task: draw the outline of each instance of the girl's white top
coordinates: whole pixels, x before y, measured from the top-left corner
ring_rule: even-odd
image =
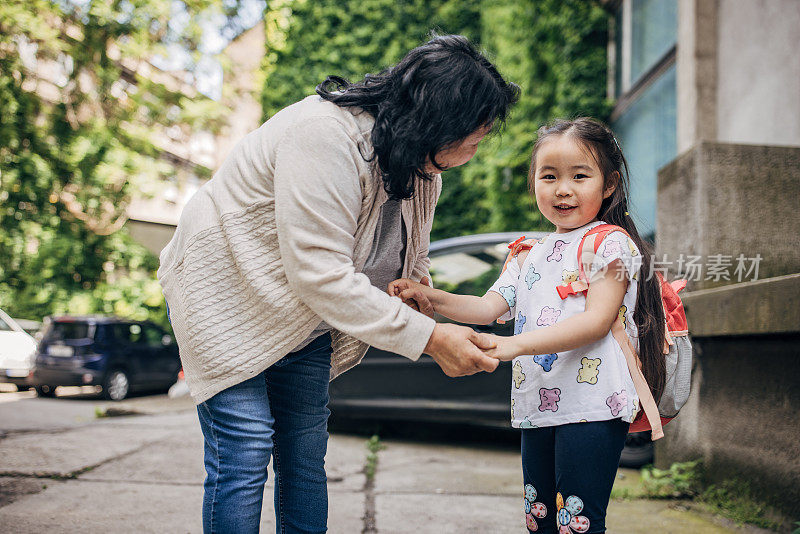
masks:
[[[610,331],[602,340],[576,349],[552,354],[526,355],[515,358],[512,364],[511,407],[512,427],[529,428],[620,418],[630,423],[636,415],[639,403],[624,355]],[[499,293],[507,300],[510,311],[500,319],[515,319],[515,334],[546,327],[585,311],[585,294],[571,295],[562,300],[555,288],[578,279],[578,248],[585,233],[603,222],[594,222],[567,233],[553,233],[535,243],[521,266],[516,258],[509,262],[506,270],[489,290]],[[603,240],[587,273],[589,280],[603,268],[618,259],[623,263],[629,284],[620,309],[625,327],[634,347],[638,349],[637,331],[633,318],[641,266],[641,255],[634,242],[621,232],[612,232]]]

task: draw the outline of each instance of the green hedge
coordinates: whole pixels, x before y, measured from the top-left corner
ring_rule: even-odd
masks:
[[[585,115],[606,119],[611,107],[606,98],[606,53],[608,14],[596,1],[564,0],[513,1],[397,0],[285,0],[271,3],[266,15],[267,48],[262,99],[265,120],[282,108],[314,92],[314,87],[328,75],[338,74],[354,81],[395,63],[409,50],[427,40],[431,31],[465,34],[487,52],[506,78],[522,86],[522,98],[508,121],[505,131],[483,143],[475,158],[469,164],[443,173],[444,186],[434,223],[432,239],[489,231],[546,229],[548,224],[537,211],[527,189],[528,160],[538,126],[552,118]]]

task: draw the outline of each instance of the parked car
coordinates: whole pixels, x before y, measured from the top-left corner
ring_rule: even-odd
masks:
[[[13,383],[19,388],[30,387],[29,376],[32,370],[36,351],[36,340],[29,334],[13,319],[0,309],[0,382]]]
[[[181,367],[177,347],[172,337],[158,326],[150,322],[98,316],[65,316],[46,319],[35,361],[35,366],[31,381],[40,396],[53,396],[57,386],[100,385],[105,398],[116,401],[124,399],[132,390],[167,390],[176,380]]]
[[[330,408],[334,417],[352,419],[423,421],[457,423],[510,429],[510,404],[511,362],[502,362],[493,373],[482,373],[453,379],[446,376],[429,355],[422,355],[416,363],[396,354],[371,347],[358,366],[340,376],[330,384]],[[498,277],[508,251],[507,244],[523,235],[532,238],[543,237],[543,233],[508,232],[465,236],[436,241],[430,245],[431,271],[434,287],[461,294],[483,295]],[[629,434],[621,461],[622,465],[637,466],[652,462],[653,449],[648,433]],[[504,324],[468,325],[478,331],[504,335],[513,335],[513,320]],[[441,323],[450,321],[437,314],[434,318]]]

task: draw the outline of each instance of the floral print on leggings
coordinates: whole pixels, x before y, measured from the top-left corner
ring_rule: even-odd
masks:
[[[578,515],[583,509],[584,505],[582,500],[578,497],[573,495],[567,498],[565,502],[560,492],[556,495],[557,517],[557,523],[560,534],[564,534],[583,533],[588,531],[590,524],[589,519],[584,516]]]
[[[537,494],[536,490],[532,484],[526,484],[524,490],[524,501],[527,527],[529,531],[537,531],[538,529],[536,518],[541,519],[545,517],[547,512],[546,507],[542,502],[535,502]]]

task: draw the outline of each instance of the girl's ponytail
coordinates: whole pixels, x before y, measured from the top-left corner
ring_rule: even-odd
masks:
[[[665,319],[658,278],[652,272],[652,262],[653,250],[650,244],[641,237],[628,211],[626,194],[618,203],[611,203],[606,207],[604,203],[598,218],[608,223],[624,228],[639,250],[642,256],[635,311],[633,318],[637,328],[639,347],[639,357],[642,364],[642,371],[657,403],[660,399],[666,382],[666,369],[663,348],[665,332]],[[625,182],[624,189],[627,189],[627,163],[621,153],[624,170],[624,176],[620,170],[620,182]],[[615,193],[621,189],[618,184]]]

